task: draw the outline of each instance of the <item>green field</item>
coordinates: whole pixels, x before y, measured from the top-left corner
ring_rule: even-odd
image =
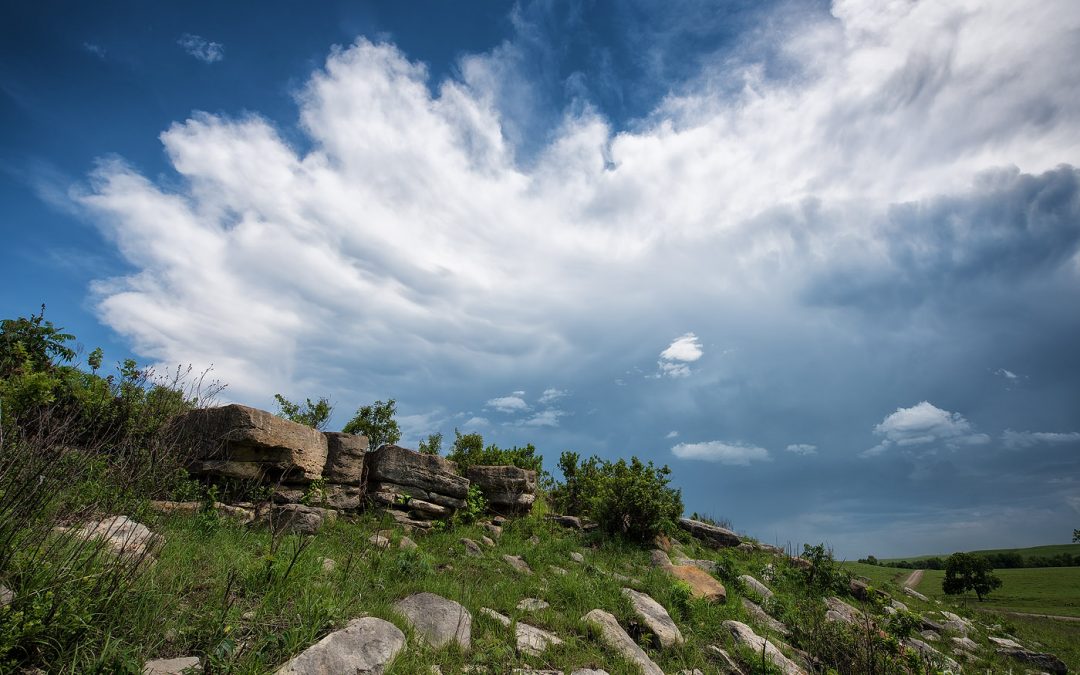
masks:
[[[1066,553],[1075,556],[1080,555],[1080,543],[1074,544],[1060,544],[1021,548],[983,550],[971,551],[971,553],[985,555],[1008,553],[1018,553],[1025,558],[1036,557],[1050,557]],[[904,561],[917,561],[936,557],[944,560],[949,554],[945,553],[903,557],[878,560],[882,564],[886,564]]]
[[[890,584],[900,585],[913,570],[878,566],[855,562],[844,562],[843,567],[855,575],[867,578],[873,586],[884,587]]]
[[[1001,578],[1003,585],[991,593],[984,602],[979,603],[973,593],[950,599],[958,600],[973,609],[998,610],[1065,616],[1080,617],[1080,567],[1064,567],[1060,568],[1029,568],[996,570],[994,574]],[[930,597],[942,599],[946,597],[941,589],[944,570],[927,570],[917,590]]]

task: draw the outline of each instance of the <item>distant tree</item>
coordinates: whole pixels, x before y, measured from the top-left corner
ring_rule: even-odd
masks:
[[[380,400],[371,405],[359,407],[355,416],[342,428],[345,433],[359,434],[368,437],[370,448],[375,449],[383,445],[396,443],[401,437],[401,431],[394,417],[396,413],[396,400],[389,399],[385,402]]]
[[[942,585],[943,592],[948,595],[958,595],[970,590],[974,590],[980,602],[993,590],[1000,587],[1002,583],[1000,579],[994,575],[990,562],[986,558],[968,553],[954,553],[946,560],[945,575]]]
[[[1073,537],[1072,539],[1073,543],[1080,543],[1080,529],[1074,529],[1073,532]]]
[[[320,397],[316,403],[309,398],[302,405],[291,402],[280,394],[274,394],[279,409],[277,415],[291,421],[306,425],[319,430],[324,430],[334,409],[326,397]]]
[[[426,440],[421,440],[419,444],[419,452],[425,454],[440,455],[443,436],[441,432],[429,434]]]

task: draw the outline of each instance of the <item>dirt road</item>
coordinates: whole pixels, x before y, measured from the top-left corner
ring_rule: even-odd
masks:
[[[925,570],[914,570],[903,583],[903,587],[916,588],[921,581]]]

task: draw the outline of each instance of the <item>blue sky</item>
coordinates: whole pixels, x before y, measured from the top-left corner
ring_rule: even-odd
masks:
[[[71,3],[63,10],[9,2],[0,25],[0,259],[2,316],[27,315],[45,301],[48,316],[115,361],[131,356],[159,367],[212,365],[229,399],[270,408],[273,395],[332,397],[338,426],[361,404],[394,396],[410,446],[430,432],[479,431],[493,443],[536,443],[552,469],[562,449],[614,458],[636,454],[671,466],[688,509],[731,519],[736,528],[774,543],[828,542],[849,558],[1065,542],[1080,521],[1080,64],[1080,8],[1066,0],[1025,7],[1006,2],[837,2],[324,3],[301,9],[294,3]]]

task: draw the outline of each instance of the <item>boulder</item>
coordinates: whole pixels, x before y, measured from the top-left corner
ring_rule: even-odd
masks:
[[[742,541],[740,537],[732,531],[722,527],[687,518],[680,518],[678,522],[679,526],[703,542],[715,548],[737,547]]]
[[[115,515],[70,528],[62,527],[56,528],[58,532],[64,532],[83,540],[101,540],[110,552],[125,560],[137,562],[146,558],[152,558],[164,543],[164,538],[152,532],[145,526],[123,515]]]
[[[739,577],[748,590],[764,602],[772,599],[774,595],[772,591],[761,582],[752,576],[744,574]]]
[[[858,579],[853,578],[849,580],[849,591],[853,597],[865,602],[869,600],[869,588],[867,583]]]
[[[327,438],[322,432],[302,424],[289,421],[268,412],[236,404],[195,410],[179,416],[171,425],[183,447],[188,448],[195,460],[192,467],[196,473],[279,482],[306,482],[321,478],[327,459]]]
[[[548,514],[545,518],[550,520],[563,527],[579,530],[583,529],[582,521],[576,516],[552,514]]]
[[[999,647],[1009,649],[1025,649],[1021,644],[1014,640],[1009,638],[1004,638],[991,636],[987,639],[996,646]]]
[[[826,620],[831,621],[837,621],[853,625],[859,625],[863,622],[864,614],[859,610],[836,597],[828,597],[825,602],[828,608],[826,614]]]
[[[141,675],[192,675],[203,672],[200,657],[192,657],[184,657],[165,659],[158,659],[145,662],[142,668]]]
[[[326,524],[336,521],[337,514],[334,510],[297,504],[274,504],[260,512],[258,520],[269,525],[276,531],[287,531],[302,534],[315,534]]]
[[[322,475],[323,479],[328,483],[356,486],[360,486],[363,476],[364,459],[369,447],[368,440],[365,436],[340,432],[325,432],[327,444],[327,456]]]
[[[718,662],[719,672],[723,675],[745,675],[744,672],[726,650],[714,645],[710,645],[705,648],[714,658]]]
[[[484,496],[489,511],[496,513],[523,514],[530,511],[536,498],[537,488],[537,472],[513,466],[470,466],[465,473],[471,484],[476,485]]]
[[[331,673],[345,673],[360,675],[381,675],[406,645],[405,635],[394,625],[384,620],[372,617],[365,617],[351,620],[346,627],[330,634],[292,659],[276,671],[276,675],[323,675]]]
[[[664,675],[662,671],[622,628],[612,614],[600,609],[594,609],[582,617],[583,622],[598,627],[602,640],[627,660],[637,665],[644,675]]]
[[[951,612],[941,610],[940,614],[945,617],[946,621],[942,625],[945,629],[967,636],[973,627],[969,620]]]
[[[764,626],[776,633],[783,635],[789,635],[790,631],[785,625],[771,616],[760,606],[746,598],[742,598],[742,603],[747,612],[756,623]]]
[[[972,653],[979,651],[979,645],[968,637],[952,637],[951,641],[955,648]]]
[[[996,653],[1018,660],[1035,667],[1042,671],[1052,673],[1055,675],[1063,675],[1068,672],[1067,666],[1061,659],[1054,655],[1047,653],[1037,652],[1025,649],[1005,648],[999,648]]]
[[[407,536],[402,536],[399,542],[399,548],[405,550],[414,550],[418,548],[417,544],[413,540]]]
[[[653,549],[650,553],[650,564],[654,567],[665,569],[672,567],[674,565],[666,552],[661,549]]]
[[[467,554],[478,557],[482,556],[483,554],[481,547],[476,541],[468,538],[461,538],[460,541],[465,547]]]
[[[472,617],[468,610],[458,603],[435,594],[422,592],[407,597],[395,603],[394,607],[409,623],[430,647],[439,648],[455,641],[463,649],[469,649],[471,645],[471,633]]]
[[[691,559],[684,556],[676,556],[673,561],[675,565],[691,565],[703,570],[713,575],[719,575],[722,570],[721,565],[714,561],[698,559]]]
[[[763,637],[759,636],[747,625],[737,621],[729,620],[723,622],[723,626],[730,631],[736,643],[748,647],[756,654],[761,654],[785,675],[806,675],[806,671],[785,655],[774,645]]]
[[[521,556],[505,554],[502,557],[511,567],[522,574],[530,575],[534,572],[527,563]]]
[[[661,648],[668,648],[685,642],[680,631],[664,607],[647,594],[636,591],[630,588],[622,588],[622,594],[628,598],[634,611],[653,634],[657,645]]]
[[[564,643],[554,634],[544,630],[521,622],[514,624],[516,644],[518,652],[534,656],[539,656],[550,646]],[[486,607],[480,609],[480,613],[493,619],[508,628],[512,623],[510,618]]]
[[[924,602],[929,602],[929,598],[922,594],[912,588],[905,586],[902,590],[908,595]]]
[[[722,603],[726,601],[726,589],[722,584],[702,569],[691,565],[673,565],[665,570],[677,579],[686,583],[690,586],[692,596],[711,602],[717,602]]]
[[[902,639],[901,644],[907,648],[917,652],[922,658],[925,661],[932,666],[939,666],[956,672],[960,672],[960,666],[956,661],[943,654],[925,642],[916,638],[909,638]]]

